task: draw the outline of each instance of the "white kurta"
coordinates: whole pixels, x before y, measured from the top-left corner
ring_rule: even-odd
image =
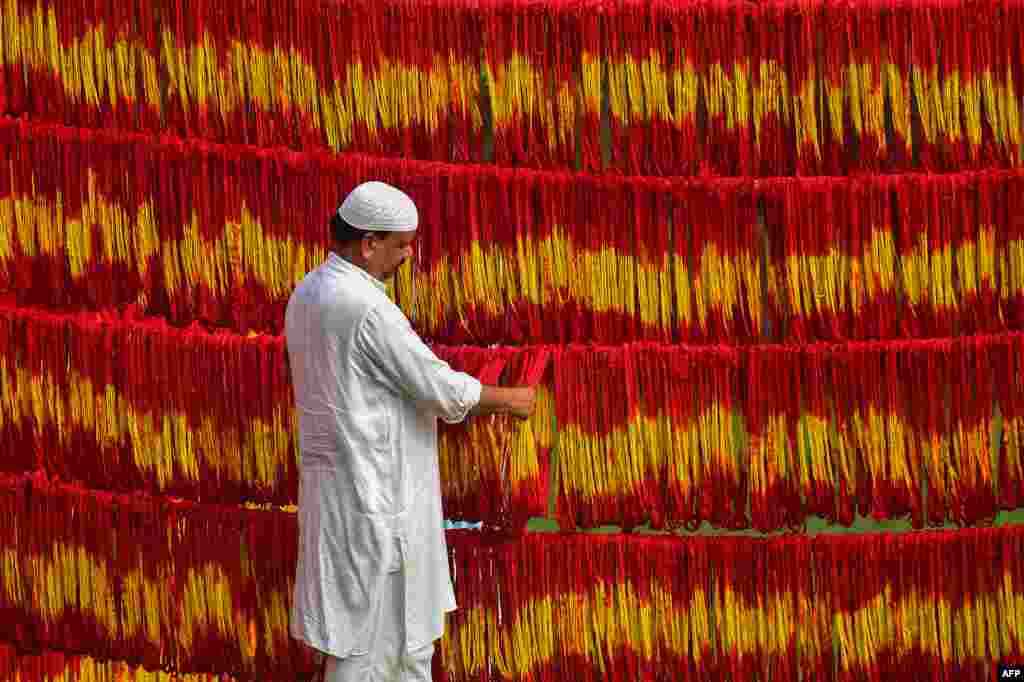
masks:
[[[406,634],[408,651],[429,644],[444,634],[444,613],[455,608],[444,534],[437,449],[437,417],[451,423],[463,420],[480,399],[481,383],[471,376],[455,371],[435,356],[412,329],[405,315],[387,296],[382,282],[332,253],[325,263],[307,275],[293,292],[286,311],[286,334],[299,426],[300,468],[299,509],[299,550],[290,623],[292,636],[323,652],[339,658],[367,653],[376,605],[397,552],[404,573]]]

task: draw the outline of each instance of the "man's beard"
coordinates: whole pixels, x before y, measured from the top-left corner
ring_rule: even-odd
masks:
[[[382,279],[390,279],[396,276],[398,271],[406,262],[406,260],[403,260],[392,269],[388,272],[384,273]]]

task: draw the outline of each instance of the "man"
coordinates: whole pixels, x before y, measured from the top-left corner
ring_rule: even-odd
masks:
[[[434,643],[444,632],[444,613],[455,608],[443,527],[436,439],[438,417],[455,424],[470,414],[508,413],[525,419],[533,409],[534,389],[483,386],[473,377],[452,370],[421,341],[400,309],[386,296],[384,283],[412,253],[419,212],[407,194],[382,182],[367,182],[353,189],[331,220],[333,247],[325,263],[307,275],[292,294],[286,310],[286,336],[298,416],[300,441],[299,552],[291,615],[291,635],[326,654],[325,682],[429,680]]]

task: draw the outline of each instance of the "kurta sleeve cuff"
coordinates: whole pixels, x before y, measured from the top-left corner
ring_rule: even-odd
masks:
[[[468,374],[460,373],[466,379],[460,395],[457,400],[458,409],[456,413],[442,416],[443,421],[450,424],[458,423],[464,421],[472,409],[477,406],[480,401],[482,393],[482,385],[480,381]]]

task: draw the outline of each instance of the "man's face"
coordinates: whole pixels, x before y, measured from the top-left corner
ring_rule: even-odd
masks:
[[[384,280],[394,276],[400,266],[413,255],[414,243],[416,235],[416,230],[402,232],[390,232],[371,235],[363,241],[363,255],[367,262],[369,272],[379,279]]]

